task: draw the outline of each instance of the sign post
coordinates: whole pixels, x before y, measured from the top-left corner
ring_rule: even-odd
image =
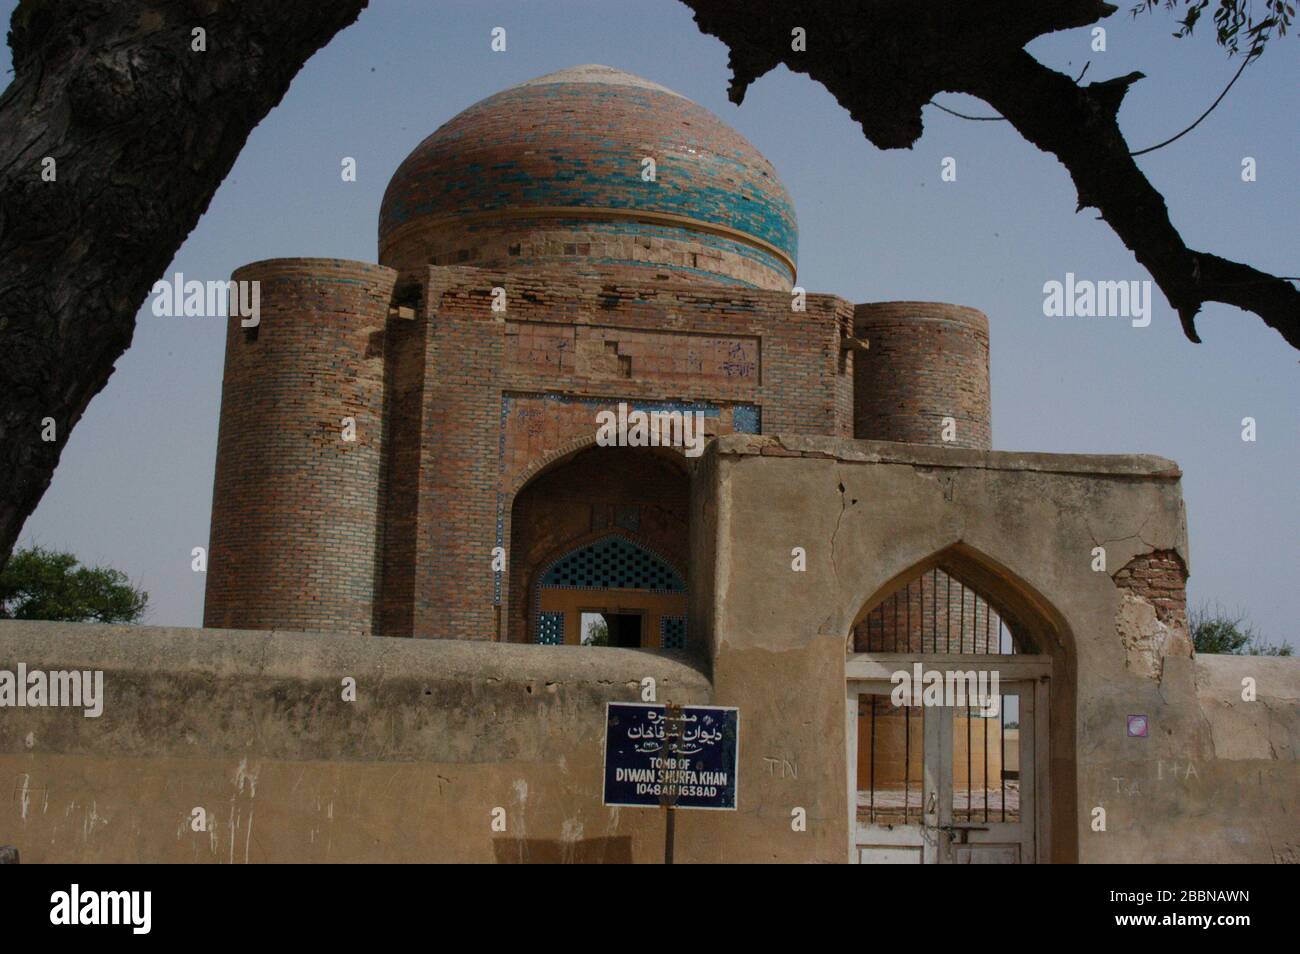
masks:
[[[671,780],[665,787],[661,795],[661,801],[665,814],[665,834],[664,865],[673,865],[673,856],[675,833],[675,811],[679,786]],[[666,756],[670,763],[676,758],[683,721],[681,705],[675,705],[670,701],[665,704],[665,742]]]
[[[738,732],[739,713],[735,707],[689,706],[671,704],[607,703],[604,767],[604,805],[627,807],[660,807],[665,814],[665,864],[673,864],[676,810],[681,809],[736,810],[737,798]]]

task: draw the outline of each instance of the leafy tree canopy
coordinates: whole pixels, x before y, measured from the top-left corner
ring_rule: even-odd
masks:
[[[132,586],[123,572],[107,567],[84,568],[73,554],[33,547],[16,550],[0,575],[0,619],[55,620],[79,622],[124,623],[136,622],[142,617],[148,603],[148,594]]]
[[[1263,640],[1249,623],[1243,612],[1228,613],[1217,606],[1211,608],[1204,606],[1189,613],[1189,624],[1195,649],[1197,653],[1244,655],[1290,656],[1294,653],[1292,647],[1286,644],[1276,645]]]
[[[594,619],[589,620],[583,632],[581,641],[582,645],[609,646],[609,631],[608,624],[603,616],[598,616]]]

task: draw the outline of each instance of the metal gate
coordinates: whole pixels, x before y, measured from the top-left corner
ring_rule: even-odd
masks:
[[[856,628],[847,666],[846,729],[848,743],[851,863],[1033,863],[1039,859],[1044,809],[1050,657],[1021,652],[1027,641],[1016,627],[977,593],[949,573],[936,568],[914,579],[871,608]]]

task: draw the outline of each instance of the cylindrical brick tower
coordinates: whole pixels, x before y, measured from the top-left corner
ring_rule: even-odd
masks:
[[[397,273],[375,264],[330,259],[288,258],[245,265],[232,275],[236,282],[257,282],[261,322],[245,329],[238,318],[229,319],[215,478],[204,627],[343,631],[369,635],[375,597],[383,422],[383,333]],[[344,418],[356,422],[352,436]]]
[[[980,310],[953,304],[903,301],[855,305],[855,335],[869,340],[869,349],[854,356],[854,437],[859,438],[982,449],[991,448],[991,421],[988,320]],[[944,440],[945,418],[953,418],[952,441]]]

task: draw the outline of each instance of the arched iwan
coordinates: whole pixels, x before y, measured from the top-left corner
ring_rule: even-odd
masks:
[[[685,630],[685,592],[676,594],[670,607],[660,595],[634,595],[635,587],[588,587],[564,597],[551,593],[545,612],[566,614],[563,640],[554,615],[548,632],[541,632],[542,592],[537,585],[548,561],[612,535],[620,535],[675,569],[685,580],[688,569],[690,476],[684,459],[673,450],[588,446],[565,453],[518,490],[510,504],[504,534],[509,543],[506,639],[517,642],[554,641],[575,642],[582,613],[626,617],[617,624],[638,632],[636,640],[621,645],[672,646],[682,641],[675,630],[667,639],[660,631],[665,618],[682,618],[669,626]]]

